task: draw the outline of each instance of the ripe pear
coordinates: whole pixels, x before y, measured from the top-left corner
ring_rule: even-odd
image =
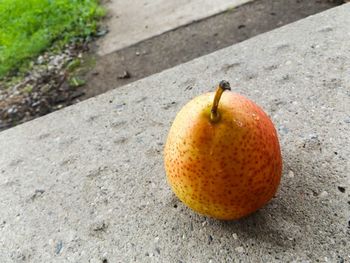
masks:
[[[272,122],[264,111],[252,101],[245,97],[227,90],[231,90],[230,85],[227,81],[221,81],[215,93],[206,93],[195,98],[185,105],[177,115],[169,131],[164,151],[164,159],[167,181],[178,198],[189,207],[198,213],[219,219],[228,220],[237,219],[249,215],[263,206],[275,195],[280,182],[282,170],[282,160],[279,142],[276,130]]]

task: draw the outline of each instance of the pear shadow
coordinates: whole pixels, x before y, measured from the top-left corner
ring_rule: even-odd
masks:
[[[219,230],[224,232],[228,235],[237,234],[240,239],[246,241],[253,241],[250,243],[265,243],[269,247],[273,247],[275,251],[279,251],[284,252],[294,250],[301,250],[309,253],[311,258],[317,259],[317,255],[313,251],[317,248],[321,253],[334,246],[330,241],[335,235],[339,238],[335,242],[342,246],[345,242],[347,238],[340,223],[342,222],[337,211],[341,211],[341,205],[333,202],[329,205],[325,199],[319,196],[321,192],[325,191],[331,196],[335,196],[338,194],[334,182],[328,181],[330,171],[335,164],[331,161],[325,162],[326,154],[320,158],[315,158],[314,153],[306,150],[304,151],[297,148],[293,151],[289,149],[283,155],[284,163],[281,184],[276,197],[272,200],[266,206],[254,213],[244,218],[234,221],[220,221],[213,219],[207,219],[213,231]],[[290,176],[291,171],[294,176]]]
[[[267,205],[256,212],[242,219],[233,221],[221,221],[196,214],[184,205],[173,195],[169,198],[165,209],[172,208],[173,213],[171,218],[181,226],[179,230],[188,233],[188,224],[196,231],[201,231],[203,235],[212,236],[221,238],[220,244],[221,248],[228,249],[229,253],[235,253],[234,249],[243,245],[248,252],[251,248],[254,254],[253,246],[258,247],[262,254],[278,253],[283,254],[287,252],[305,254],[310,260],[315,261],[328,255],[334,247],[343,248],[348,242],[345,229],[347,225],[347,214],[345,210],[347,203],[346,195],[341,195],[337,187],[340,176],[337,171],[340,162],[335,160],[330,151],[323,150],[322,152],[316,147],[305,147],[302,142],[300,145],[285,146],[283,154],[283,171],[281,183],[276,197],[271,200]],[[208,249],[207,240],[198,239],[198,234],[193,234],[194,241],[198,245],[197,250],[203,250]],[[324,198],[323,192],[327,192],[328,197]],[[345,200],[339,200],[342,196]]]
[[[250,240],[254,243],[266,243],[275,248],[281,248],[283,251],[292,249],[296,244],[288,236],[288,232],[276,227],[270,223],[271,221],[270,217],[272,216],[269,206],[267,206],[246,217],[239,220],[231,221],[217,221],[212,225],[217,225],[217,227],[227,233],[230,233],[231,235],[235,234],[242,240]]]

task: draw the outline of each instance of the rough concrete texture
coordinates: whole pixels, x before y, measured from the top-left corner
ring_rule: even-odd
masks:
[[[251,0],[180,0],[175,1],[161,0],[142,0],[134,1],[112,0],[106,3],[106,8],[108,12],[108,18],[107,23],[109,31],[108,35],[100,41],[98,52],[101,56],[131,45],[186,24],[208,17],[251,1]]]
[[[115,90],[14,128],[0,133],[0,246],[1,262],[248,262],[350,262],[350,184],[349,179],[350,91],[350,3],[265,34]],[[278,195],[264,208],[247,218],[238,221],[221,222],[195,214],[176,199],[167,185],[163,167],[162,149],[170,125],[178,110],[192,97],[210,90],[221,79],[228,79],[236,91],[254,100],[269,113],[279,132],[284,161],[283,179]]]

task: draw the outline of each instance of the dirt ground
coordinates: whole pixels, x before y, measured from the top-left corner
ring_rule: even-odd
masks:
[[[174,30],[105,56],[96,59],[96,67],[85,76],[86,82],[85,93],[83,99],[95,96],[109,90],[148,76],[174,66],[242,41],[257,35],[336,6],[342,3],[342,1],[318,0],[257,0],[221,14],[209,18]]]
[[[16,94],[8,94],[9,100],[0,98],[0,131],[86,99],[169,68],[242,41],[265,32],[336,6],[342,3],[342,0],[255,0],[255,1],[231,10],[179,28],[102,57],[98,57],[94,52],[94,48],[90,48],[90,52],[83,56],[87,65],[82,66],[91,70],[83,69],[80,77],[87,84],[76,89],[71,89],[65,81],[61,81],[62,75],[52,75],[48,80],[46,75],[42,85],[52,82],[57,83],[57,90],[53,88],[48,90],[44,87],[36,86],[37,91],[29,95],[24,91],[23,96],[17,89],[13,89]]]

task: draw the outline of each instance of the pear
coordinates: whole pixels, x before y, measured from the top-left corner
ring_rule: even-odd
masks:
[[[230,220],[242,218],[254,212],[269,202],[276,192],[280,182],[282,170],[282,159],[277,132],[272,122],[264,111],[252,101],[245,97],[231,91],[230,84],[226,81],[221,81],[215,93],[212,92],[200,95],[189,102],[179,111],[170,129],[164,149],[164,162],[168,184],[179,199],[191,209],[201,214],[223,220]]]

